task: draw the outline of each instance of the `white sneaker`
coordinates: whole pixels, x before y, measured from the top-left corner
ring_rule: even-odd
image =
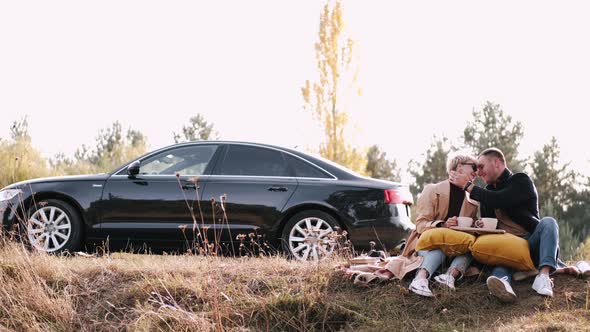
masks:
[[[429,287],[428,283],[428,279],[414,279],[411,283],[409,287],[410,290],[415,293],[422,296],[428,297],[432,297],[434,296]]]
[[[590,265],[588,262],[584,261],[580,261],[576,263],[576,267],[580,270],[581,275],[585,278],[590,276]]]
[[[455,290],[455,279],[452,275],[448,274],[440,274],[434,278],[437,282],[453,290]]]
[[[549,275],[545,273],[539,273],[535,279],[533,284],[532,287],[538,294],[546,296],[553,297],[553,283],[549,277]]]
[[[508,281],[508,277],[504,277],[500,278],[494,276],[490,276],[486,281],[487,286],[491,294],[497,298],[502,302],[509,303],[515,302],[517,297]]]

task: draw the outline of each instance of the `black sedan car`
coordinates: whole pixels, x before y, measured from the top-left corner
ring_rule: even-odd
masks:
[[[414,227],[410,220],[409,205],[413,202],[407,186],[360,176],[332,162],[291,149],[267,145],[242,142],[201,141],[172,145],[147,154],[107,174],[59,177],[24,181],[10,185],[0,191],[0,205],[3,226],[8,229],[20,222],[21,230],[33,246],[48,252],[75,251],[108,241],[109,246],[119,248],[135,244],[159,248],[180,248],[196,238],[203,242],[204,237],[226,244],[238,241],[239,234],[256,234],[294,258],[304,260],[321,258],[334,250],[334,230],[344,230],[355,248],[366,248],[371,240],[390,248],[404,238]]]

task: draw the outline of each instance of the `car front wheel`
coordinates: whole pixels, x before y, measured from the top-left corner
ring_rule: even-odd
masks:
[[[71,252],[77,250],[81,242],[81,229],[82,225],[81,220],[76,210],[69,204],[59,200],[47,199],[36,203],[30,211],[26,229],[27,237],[32,247],[39,250],[51,253]]]

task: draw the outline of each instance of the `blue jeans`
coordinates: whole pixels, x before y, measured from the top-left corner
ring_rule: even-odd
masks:
[[[428,278],[432,277],[432,276],[438,269],[443,263],[446,257],[444,253],[439,249],[433,250],[422,250],[417,252],[418,255],[424,257],[424,259],[420,267],[428,271],[429,275]],[[473,258],[468,252],[468,254],[457,256],[454,258],[449,268],[450,269],[455,268],[463,275],[466,269],[471,262]]]
[[[545,266],[549,267],[552,273],[557,268],[558,262],[559,234],[559,229],[555,219],[550,217],[542,218],[532,234],[525,238],[529,243],[530,254],[534,264],[540,269]],[[512,269],[501,266],[495,266],[492,271],[492,275],[499,278],[508,277],[508,281],[510,282],[512,278]]]

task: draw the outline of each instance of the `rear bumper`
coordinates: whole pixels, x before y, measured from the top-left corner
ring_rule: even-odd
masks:
[[[389,250],[396,246],[400,241],[404,239],[415,229],[415,225],[411,221],[410,217],[403,211],[393,211],[390,217],[383,217],[372,220],[356,222],[349,226],[349,238],[356,249],[366,249],[370,248],[370,242],[373,241],[377,244],[376,249],[383,250]],[[392,205],[390,209],[397,209],[401,210],[401,206]]]

